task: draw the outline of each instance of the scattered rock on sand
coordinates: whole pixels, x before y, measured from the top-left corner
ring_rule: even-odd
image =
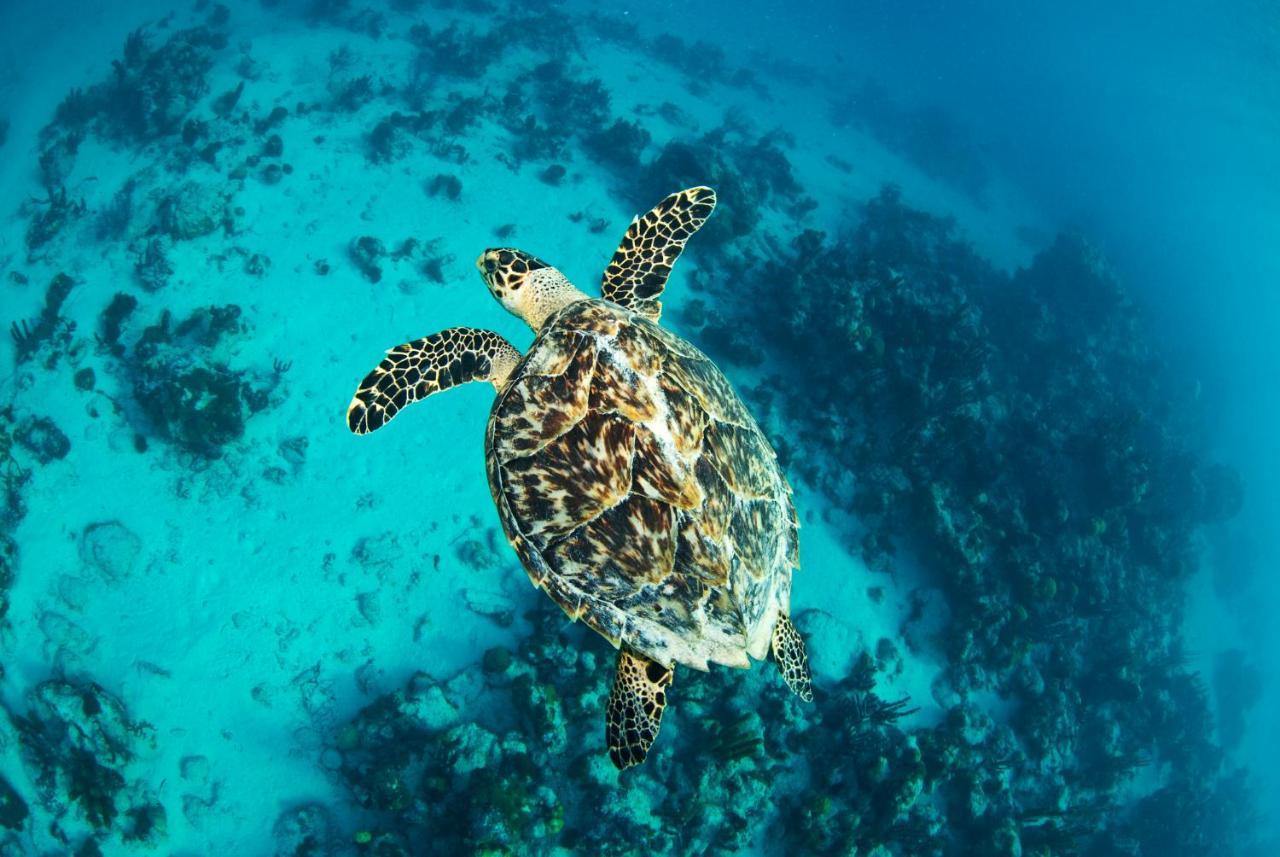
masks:
[[[108,582],[115,582],[131,574],[135,567],[142,547],[141,539],[119,521],[113,520],[88,525],[82,534],[80,544],[80,556],[85,565],[100,575]]]

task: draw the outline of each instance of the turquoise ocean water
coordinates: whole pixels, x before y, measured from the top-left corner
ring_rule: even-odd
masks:
[[[1280,353],[1280,7],[1273,3],[857,3],[689,2],[638,6],[465,0],[251,0],[183,3],[5,0],[0,6],[0,292],[9,334],[0,353],[0,853],[20,855],[778,854],[793,855],[1259,855],[1280,853],[1277,714]],[[505,536],[485,476],[485,433],[494,387],[473,382],[428,399],[366,438],[347,430],[346,405],[387,348],[455,325],[492,329],[524,351],[535,333],[492,299],[473,262],[486,247],[517,247],[538,255],[591,295],[627,226],[671,191],[709,184],[719,205],[674,266],[660,322],[716,361],[770,441],[793,488],[801,541],[790,614],[808,644],[815,700],[793,697],[768,658],[745,670],[676,668],[660,733],[644,765],[618,772],[607,755],[604,711],[614,677],[615,649],[533,587]]]

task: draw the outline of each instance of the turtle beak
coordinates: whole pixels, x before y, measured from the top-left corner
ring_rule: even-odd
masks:
[[[476,259],[476,266],[484,280],[489,283],[492,283],[492,277],[494,277],[499,269],[499,264],[498,251],[491,249],[487,249]]]

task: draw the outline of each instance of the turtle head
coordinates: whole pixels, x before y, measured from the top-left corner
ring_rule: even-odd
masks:
[[[541,327],[546,318],[565,305],[588,297],[569,282],[561,272],[531,254],[512,248],[489,248],[478,258],[476,264],[491,293],[506,309],[526,322],[536,331]]]

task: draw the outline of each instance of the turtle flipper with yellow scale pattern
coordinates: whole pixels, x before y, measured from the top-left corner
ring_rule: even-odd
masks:
[[[575,621],[580,619],[619,649],[616,674],[606,712],[606,746],[619,769],[642,763],[658,733],[676,664],[706,671],[710,664],[743,667],[772,653],[788,686],[806,702],[813,697],[804,642],[789,618],[792,571],[798,564],[798,526],[790,488],[770,444],[724,376],[709,359],[687,341],[658,325],[659,297],[686,242],[711,214],[717,200],[711,188],[696,187],[673,194],[633,221],[603,276],[602,299],[593,298],[573,286],[561,272],[528,253],[508,248],[485,250],[476,263],[494,298],[532,327],[537,337],[524,355],[497,333],[456,327],[394,348],[359,386],[346,414],[350,430],[362,435],[385,425],[410,403],[470,380],[489,381],[497,391],[485,437],[488,480],[504,529],[535,586],[545,591]]]

